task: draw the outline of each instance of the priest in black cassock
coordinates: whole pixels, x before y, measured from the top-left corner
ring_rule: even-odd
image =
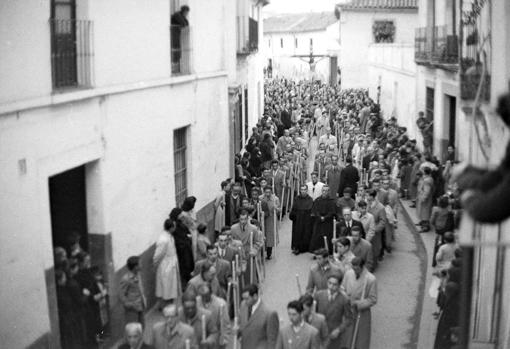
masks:
[[[312,221],[311,216],[313,203],[313,199],[308,194],[308,188],[305,184],[300,187],[300,195],[295,198],[289,217],[292,221],[292,237],[291,244],[292,252],[297,255],[301,253],[309,251],[312,229]]]
[[[309,250],[312,251],[325,247],[324,236],[326,236],[328,245],[329,253],[332,254],[333,247],[331,241],[333,237],[333,221],[336,214],[336,207],[335,200],[329,196],[329,186],[324,185],[322,189],[322,195],[315,200],[312,207],[312,217],[314,217],[313,231]]]

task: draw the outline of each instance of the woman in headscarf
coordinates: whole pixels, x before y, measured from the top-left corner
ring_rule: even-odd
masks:
[[[174,208],[171,212],[169,217],[175,224],[175,229],[172,234],[174,238],[178,261],[182,288],[185,289],[189,280],[191,279],[191,274],[194,269],[194,262],[192,250],[192,244],[191,233],[182,221],[181,217],[182,209],[180,208]]]

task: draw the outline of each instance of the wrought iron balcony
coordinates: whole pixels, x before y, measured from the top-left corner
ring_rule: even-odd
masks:
[[[252,18],[247,16],[237,16],[237,54],[249,54],[258,51],[258,22]]]
[[[171,71],[173,75],[185,75],[190,74],[192,69],[191,64],[191,55],[192,51],[190,29],[189,25],[185,27],[178,25],[170,25],[171,51]]]
[[[417,64],[434,65],[440,68],[458,69],[459,58],[458,49],[458,35],[448,34],[448,28],[445,26],[433,27],[417,28],[415,38],[415,60]]]
[[[88,20],[60,19],[50,19],[51,47],[51,59],[53,88],[58,89],[72,87],[91,87],[93,83],[93,58],[94,54],[93,49],[93,22]]]

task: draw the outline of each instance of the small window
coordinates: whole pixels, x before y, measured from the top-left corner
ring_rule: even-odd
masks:
[[[268,39],[268,46],[270,49],[271,45],[271,39]]]
[[[310,38],[310,48],[313,48],[313,40],[314,39]]]
[[[283,43],[283,39],[282,37],[280,41],[281,45],[281,49],[282,48],[284,47]]]
[[[393,21],[383,20],[381,21],[375,21],[373,25],[373,35],[375,43],[393,43],[395,35],[395,26]]]
[[[298,48],[298,38],[295,38],[295,48]]]

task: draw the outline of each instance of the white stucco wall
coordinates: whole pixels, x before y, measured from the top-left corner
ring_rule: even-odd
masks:
[[[384,119],[393,116],[397,118],[399,125],[406,127],[410,137],[415,138],[417,133],[415,121],[416,109],[415,101],[416,89],[416,66],[414,62],[414,45],[410,44],[370,44],[369,49],[368,83],[369,93],[371,98],[377,100],[378,91],[377,88],[380,81],[381,86],[380,103]]]
[[[340,23],[340,52],[339,65],[342,71],[342,88],[362,88],[368,86],[369,73],[367,68],[369,61],[369,45],[373,43],[372,25],[375,20],[393,20],[396,28],[395,39],[394,43],[407,44],[414,43],[414,29],[418,26],[417,22],[418,16],[417,11],[404,11],[400,12],[380,11],[347,11],[345,10],[341,12]]]
[[[169,9],[167,0],[143,2],[133,0],[89,1],[86,14],[94,21],[95,88],[52,95],[48,17],[49,6],[37,1],[0,1],[0,181],[0,277],[3,281],[0,290],[0,335],[2,348],[23,348],[50,331],[45,273],[53,264],[48,177],[84,164],[92,164],[87,167],[87,207],[89,234],[112,234],[114,271],[120,269],[128,256],[143,252],[153,243],[169,211],[175,206],[173,132],[177,128],[189,125],[188,194],[198,197],[197,210],[213,200],[220,181],[229,176],[229,158],[228,75],[224,69],[228,52],[221,38],[226,37],[221,20],[227,14],[229,23],[236,14],[225,12],[222,4],[205,0],[190,0],[195,75],[170,78],[169,25]],[[26,173],[19,166],[26,162]]]

